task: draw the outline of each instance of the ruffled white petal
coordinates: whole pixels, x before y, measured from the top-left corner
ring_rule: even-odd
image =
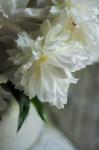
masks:
[[[43,8],[34,9],[36,8],[29,8],[21,9],[17,9],[15,13],[13,13],[13,18],[17,18],[15,19],[22,18],[26,18],[24,17],[29,18],[43,19],[46,17],[46,14],[48,10],[47,6],[46,8],[42,9]]]
[[[28,36],[30,35],[25,32],[20,33],[18,35],[18,39],[16,41],[17,46],[23,50],[25,53],[25,48],[26,50],[30,48],[31,49],[33,49],[34,45],[34,40],[32,40],[31,36]]]

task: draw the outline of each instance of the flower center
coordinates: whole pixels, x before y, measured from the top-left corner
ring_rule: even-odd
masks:
[[[42,55],[39,60],[40,63],[42,63],[46,61],[48,57],[47,55]]]
[[[39,59],[34,62],[36,63],[34,64],[39,65],[45,62],[48,58],[48,56],[46,55],[41,55]]]
[[[48,56],[46,55],[41,55],[41,57],[37,60],[34,62],[34,68],[36,75],[37,78],[39,78],[41,73],[41,64],[43,64],[48,58]]]
[[[70,16],[66,21],[66,26],[65,26],[67,30],[69,30],[72,34],[74,32],[77,26],[77,25]]]

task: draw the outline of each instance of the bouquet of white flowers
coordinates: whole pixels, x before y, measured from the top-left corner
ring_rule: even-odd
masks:
[[[63,106],[67,103],[68,95],[68,91],[69,85],[73,83],[77,83],[78,80],[75,76],[75,72],[84,68],[87,66],[99,61],[99,0],[85,0],[81,1],[77,0],[57,0],[43,1],[40,3],[36,0],[22,0],[24,1],[16,0],[0,0],[0,53],[0,106],[0,110],[1,112],[5,110],[9,101],[11,95],[13,95],[19,103],[20,109],[18,128],[18,132],[21,127],[28,114],[29,108],[31,103],[34,104],[40,116],[44,119],[43,102],[48,102],[52,105],[56,106],[60,109],[65,107]]]

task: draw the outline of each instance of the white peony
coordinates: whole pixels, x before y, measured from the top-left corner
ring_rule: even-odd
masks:
[[[61,31],[58,35],[59,38],[61,38],[61,40],[65,40],[67,44],[74,43],[79,43],[83,48],[83,52],[86,53],[85,56],[88,57],[87,65],[90,64],[92,64],[99,61],[99,1],[97,0],[86,0],[88,1],[82,0],[84,1],[76,0],[61,0],[63,1],[57,0],[52,0],[53,4],[50,10],[50,12],[47,20],[45,20],[41,26],[41,32],[43,36],[46,36],[47,32],[54,26],[59,25],[63,26]]]
[[[0,0],[0,35],[1,35],[5,36],[3,37],[5,44],[7,43],[6,38],[8,37],[12,40],[14,40],[15,37],[18,32],[23,32],[24,29],[27,32],[31,32],[35,35],[39,34],[38,33],[41,22],[45,19],[46,16],[48,11],[48,7],[47,6],[43,7],[39,5],[40,6],[33,6],[29,7],[28,3],[29,5],[30,0]],[[1,37],[0,39],[1,41]]]
[[[67,98],[68,88],[70,83],[76,83],[77,79],[74,78],[71,73],[75,71],[85,67],[87,63],[88,59],[85,55],[83,51],[83,47],[77,43],[76,42],[74,46],[74,43],[66,44],[65,40],[59,39],[58,35],[61,31],[61,25],[57,25],[51,29],[44,38],[40,37],[39,37],[35,40],[31,39],[33,38],[25,32],[19,34],[18,36],[19,36],[16,42],[18,49],[14,50],[10,50],[8,51],[9,55],[9,60],[13,62],[14,65],[18,66],[18,69],[16,73],[15,71],[15,84],[19,86],[20,85],[24,88],[25,92],[29,97],[30,99],[36,96],[37,95],[41,102],[48,102],[53,105],[55,105],[59,108],[63,108],[64,104],[68,103],[67,102]]]
[[[0,0],[0,12],[3,13],[4,16],[13,20],[14,18],[14,22],[17,18],[19,20],[21,18],[34,18],[43,19],[46,15],[47,8],[27,8],[27,7],[29,0],[8,0],[10,1],[6,0]]]
[[[68,40],[78,41],[86,47],[94,45],[95,47],[99,42],[99,22],[98,17],[99,11],[98,6],[99,8],[99,1],[97,0],[86,0],[88,1],[82,0],[84,1],[78,0],[61,0],[63,1],[56,0],[52,0],[53,4],[55,4],[55,6],[52,6],[50,11],[54,16],[54,20],[52,20],[52,24],[54,24],[55,26],[56,23],[64,25],[63,26],[63,31],[62,35],[64,33],[68,35]]]

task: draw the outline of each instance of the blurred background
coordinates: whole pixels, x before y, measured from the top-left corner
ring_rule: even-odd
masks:
[[[99,64],[95,64],[95,65],[87,67],[87,68],[77,73],[76,75],[79,79],[79,81],[77,85],[72,85],[69,90],[68,104],[66,105],[65,106],[64,110],[61,110],[61,111],[55,108],[49,107],[49,111],[51,118],[56,126],[68,137],[79,150],[99,150]]]

